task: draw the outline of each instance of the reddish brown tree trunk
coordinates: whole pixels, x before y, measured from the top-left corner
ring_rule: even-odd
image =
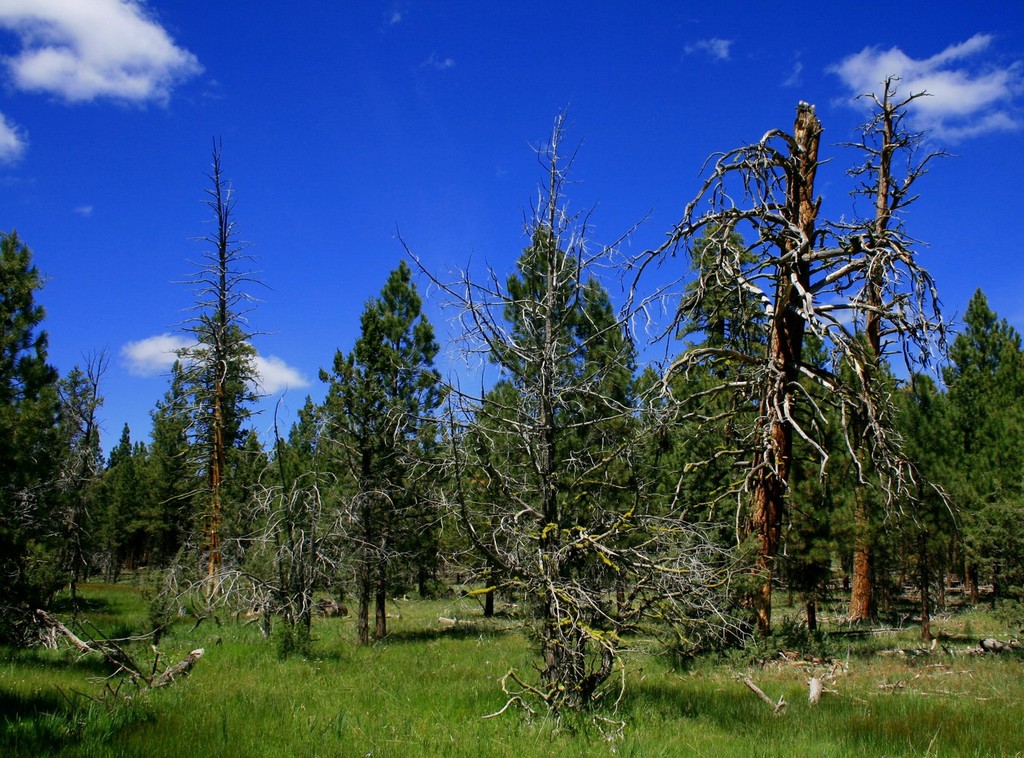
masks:
[[[863,621],[876,618],[877,604],[872,567],[872,552],[873,540],[870,509],[863,499],[863,493],[858,493],[854,516],[855,539],[853,561],[853,581],[850,598],[849,617],[851,621]],[[878,153],[877,182],[875,189],[875,220],[868,244],[867,256],[871,256],[874,249],[886,248],[891,214],[892,157],[897,147],[895,137],[895,106],[890,102],[890,81],[886,81],[881,107],[882,143]],[[874,379],[881,357],[883,267],[872,262],[868,269],[866,299],[869,308],[865,312],[865,333],[871,362],[863,367],[865,387]],[[870,449],[862,442],[857,453],[863,469],[871,466]]]
[[[224,392],[223,382],[219,375],[215,381],[213,412],[212,447],[210,465],[211,509],[208,536],[209,561],[208,566],[208,575],[211,580],[220,571],[222,560],[220,534],[222,518],[221,490],[226,458],[224,439],[224,421],[223,414]],[[209,591],[211,595],[215,593],[215,584],[211,581]]]
[[[816,604],[816,601],[813,597],[806,601],[806,614],[808,630],[811,632],[817,631]]]
[[[870,520],[867,506],[863,500],[864,494],[861,490],[857,492],[854,519],[855,532],[851,592],[848,616],[851,621],[865,621],[874,618],[876,614],[875,597],[872,575],[872,560],[870,526]]]
[[[772,377],[761,402],[762,418],[772,419],[765,448],[756,456],[752,497],[752,526],[759,543],[756,568],[762,581],[753,598],[756,629],[760,635],[770,634],[774,562],[780,543],[785,494],[791,465],[793,428],[790,420],[783,416],[782,409],[789,406],[801,363],[805,318],[801,314],[803,290],[809,289],[810,271],[809,255],[815,244],[815,223],[818,207],[814,197],[814,184],[821,127],[812,107],[802,103],[798,107],[790,156],[785,165],[787,178],[787,201],[783,212],[788,228],[778,242],[783,254],[777,277],[777,291],[769,344]]]
[[[752,527],[758,539],[758,549],[756,569],[761,582],[754,594],[753,601],[756,628],[759,634],[766,636],[771,632],[772,584],[774,569],[774,558],[779,550],[785,489],[789,466],[789,451],[792,445],[791,431],[783,424],[777,422],[774,426],[772,436],[773,450],[765,456],[772,460],[766,460],[761,476],[754,487]]]

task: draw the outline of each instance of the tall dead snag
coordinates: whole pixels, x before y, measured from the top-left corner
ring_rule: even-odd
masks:
[[[788,155],[776,154],[785,182],[785,202],[778,211],[781,222],[773,240],[778,255],[774,302],[766,322],[768,330],[765,385],[759,401],[759,436],[763,442],[753,450],[752,469],[748,475],[752,502],[751,524],[758,541],[757,567],[763,581],[753,598],[757,629],[765,634],[770,627],[773,562],[780,545],[784,500],[792,459],[794,426],[789,412],[801,367],[805,324],[801,306],[810,287],[811,255],[816,243],[815,221],[820,203],[814,199],[814,180],[816,175],[821,126],[811,106],[802,103],[798,108],[793,137],[788,139]]]
[[[851,145],[865,154],[865,162],[849,172],[860,181],[853,193],[872,200],[874,215],[846,229],[854,255],[863,258],[866,269],[862,293],[864,334],[866,354],[860,369],[864,386],[876,386],[883,370],[882,362],[886,346],[882,342],[899,329],[886,315],[898,302],[887,302],[886,297],[891,295],[890,279],[896,265],[912,259],[911,245],[903,230],[901,213],[916,197],[915,182],[926,173],[929,162],[944,153],[931,151],[918,159],[923,134],[909,131],[903,125],[909,104],[926,94],[915,93],[901,99],[897,96],[896,79],[891,77],[883,81],[883,95],[864,95],[874,103],[873,117],[861,128],[862,140]],[[854,510],[855,536],[849,617],[853,622],[873,618],[876,612],[871,527],[873,512],[883,505],[873,490],[857,488]],[[871,435],[863,433],[871,419],[862,417],[857,425],[860,438],[854,439],[858,467],[863,471],[872,467]],[[932,284],[918,272],[919,286],[930,288]],[[901,169],[893,160],[902,156],[906,160]]]
[[[835,415],[844,420],[846,445],[854,459],[862,446],[869,451],[871,466],[858,467],[864,482],[870,474],[887,503],[909,498],[908,472],[891,425],[891,392],[880,379],[880,361],[891,341],[909,358],[926,359],[941,325],[934,285],[897,229],[889,226],[896,208],[913,198],[887,184],[888,212],[882,225],[877,216],[860,224],[822,222],[814,187],[822,128],[812,106],[800,102],[792,134],[772,129],[759,142],[722,154],[715,162],[711,174],[664,245],[637,258],[638,277],[649,263],[662,261],[680,247],[689,251],[702,238],[701,255],[691,255],[697,275],[680,304],[674,326],[691,332],[707,327],[708,315],[730,302],[759,309],[753,324],[764,333],[748,345],[706,344],[688,348],[670,367],[666,382],[677,373],[701,372],[720,379],[713,387],[700,389],[702,401],[729,396],[729,403],[698,402],[691,415],[721,422],[721,412],[700,409],[727,407],[742,442],[740,449],[728,451],[742,474],[723,495],[737,498],[741,536],[750,535],[756,540],[759,586],[752,599],[756,629],[763,635],[770,631],[772,575],[780,543],[795,434],[818,455],[823,474],[829,457],[825,403],[832,403]],[[829,354],[825,369],[804,360],[804,341],[812,333]],[[871,329],[882,338],[873,346],[863,335],[869,314]],[[817,383],[825,392],[811,394],[800,382]],[[886,155],[915,143],[899,141]],[[691,467],[712,463],[721,453],[706,461],[689,462]],[[712,206],[700,215],[701,204]],[[749,408],[758,411],[751,421]]]
[[[224,486],[228,462],[228,451],[242,441],[241,423],[251,414],[246,405],[256,399],[253,388],[256,376],[253,360],[255,352],[249,342],[253,334],[248,330],[245,316],[250,298],[242,288],[254,278],[241,264],[248,259],[246,245],[238,243],[234,215],[235,200],[231,185],[223,178],[220,146],[215,145],[206,202],[216,228],[202,240],[210,245],[190,282],[196,292],[195,315],[186,330],[196,341],[178,353],[191,401],[187,410],[200,465],[206,472],[209,500],[205,515],[207,570],[212,592],[222,561],[221,533],[224,516]]]

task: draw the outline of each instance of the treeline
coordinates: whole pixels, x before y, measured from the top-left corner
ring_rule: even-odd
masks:
[[[784,590],[805,605],[807,626],[815,629],[819,603],[844,588],[850,621],[872,620],[909,586],[915,589],[923,633],[952,586],[970,600],[1019,604],[1024,587],[1024,452],[1024,362],[1019,334],[976,293],[937,376],[922,369],[948,346],[934,287],[910,245],[901,217],[931,156],[915,161],[922,137],[901,127],[908,103],[887,81],[874,118],[863,128],[855,193],[870,196],[872,215],[858,220],[842,208],[828,220],[814,191],[821,128],[813,109],[801,103],[792,133],[770,131],[761,142],[724,154],[663,245],[633,258],[587,244],[586,219],[566,212],[560,119],[545,150],[547,174],[526,245],[512,272],[463,273],[450,281],[419,267],[456,317],[476,387],[442,379],[434,363],[440,349],[407,263],[402,261],[362,311],[360,339],[319,374],[327,389],[323,402],[306,401],[293,426],[264,447],[250,424],[257,386],[247,328],[245,250],[235,244],[233,201],[216,149],[207,197],[217,230],[196,276],[192,346],[179,354],[146,443],[126,429],[103,461],[97,426],[104,355],[60,378],[47,361],[43,314],[32,298],[42,281],[16,234],[3,235],[0,265],[0,458],[3,638],[25,642],[32,636],[31,611],[82,580],[148,569],[157,580],[152,617],[158,628],[186,606],[198,613],[255,613],[290,646],[306,645],[316,598],[325,594],[354,605],[359,643],[387,636],[389,597],[471,591],[492,615],[496,597],[522,617],[538,640],[540,680],[514,674],[504,683],[511,695],[534,696],[555,709],[590,703],[613,673],[624,636],[645,630],[689,653],[771,631],[772,595]],[[681,294],[639,295],[653,268],[671,266],[678,250],[691,261]],[[677,357],[669,366],[639,366],[634,338],[641,325],[671,341]],[[615,306],[607,288],[612,276],[631,284],[626,302]],[[660,309],[671,315],[665,323],[644,322]]]

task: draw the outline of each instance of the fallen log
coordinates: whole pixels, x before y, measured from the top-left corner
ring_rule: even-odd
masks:
[[[205,651],[202,647],[191,651],[183,660],[167,668],[159,675],[153,678],[149,686],[152,688],[162,687],[172,683],[177,677],[187,675],[198,660],[204,655]]]
[[[160,654],[154,650],[157,656],[152,667],[153,673],[149,676],[130,654],[110,640],[100,642],[83,640],[75,634],[57,619],[41,610],[36,610],[35,614],[39,624],[60,634],[76,649],[84,654],[95,653],[100,655],[116,668],[116,673],[125,672],[140,691],[165,686],[172,683],[177,677],[187,675],[198,660],[203,656],[205,651],[201,648],[193,650],[181,661],[157,673],[156,669]]]
[[[36,619],[44,628],[52,630],[64,636],[71,644],[75,648],[84,653],[98,652],[72,632],[58,620],[39,608],[35,612]]]
[[[469,625],[473,623],[473,620],[461,619],[454,617],[438,617],[438,623],[443,626],[456,627],[462,625]]]
[[[913,648],[891,649],[877,651],[876,655],[885,656],[890,656],[913,657],[926,656],[930,655],[936,651],[938,647],[938,639],[934,637],[929,648]],[[948,654],[947,650],[943,647],[943,651]]]
[[[1019,644],[1014,641],[1004,642],[994,638],[986,638],[979,641],[979,645],[982,650],[987,653],[1000,653],[1007,652],[1019,649]]]

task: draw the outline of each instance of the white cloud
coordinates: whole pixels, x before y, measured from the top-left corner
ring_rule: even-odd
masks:
[[[255,363],[258,375],[259,389],[268,394],[273,394],[286,389],[294,389],[309,386],[309,382],[301,375],[299,371],[289,366],[281,359],[275,356],[256,356]]]
[[[168,372],[178,357],[178,351],[193,347],[195,343],[182,335],[165,333],[128,343],[120,350],[130,375],[146,377]],[[308,387],[309,383],[298,370],[288,365],[279,357],[257,355],[254,360],[257,377],[258,390],[272,395],[285,389]]]
[[[689,55],[699,52],[705,52],[715,59],[724,61],[730,59],[730,49],[733,41],[715,37],[707,39],[699,40],[684,47],[684,52]]]
[[[169,370],[177,358],[177,351],[194,344],[183,336],[164,333],[155,336],[127,343],[121,348],[121,356],[125,360],[129,373],[135,376],[154,376]]]
[[[897,47],[886,50],[870,47],[846,58],[827,69],[840,77],[853,97],[866,93],[879,92],[883,81],[890,76],[898,77],[899,93],[905,96],[926,91],[929,96],[916,99],[912,105],[922,127],[945,139],[956,140],[994,131],[1018,129],[1023,124],[1011,113],[1014,97],[1020,86],[1020,65],[1016,63],[1002,66],[978,64],[978,56],[989,48],[993,39],[992,35],[977,34],[962,43],[951,45],[935,55],[919,60],[910,57]]]
[[[73,209],[74,213],[86,218],[91,217],[93,213],[94,209],[92,205],[87,204],[83,204]]]
[[[4,59],[14,83],[20,89],[54,94],[69,101],[88,101],[103,97],[136,102],[165,102],[176,82],[200,73],[202,68],[193,53],[177,46],[165,30],[148,14],[138,0],[0,0],[0,25],[18,34],[22,48],[19,53]]]
[[[0,113],[0,162],[11,163],[17,161],[22,155],[27,145],[27,141],[22,130],[8,122],[4,115]]]

